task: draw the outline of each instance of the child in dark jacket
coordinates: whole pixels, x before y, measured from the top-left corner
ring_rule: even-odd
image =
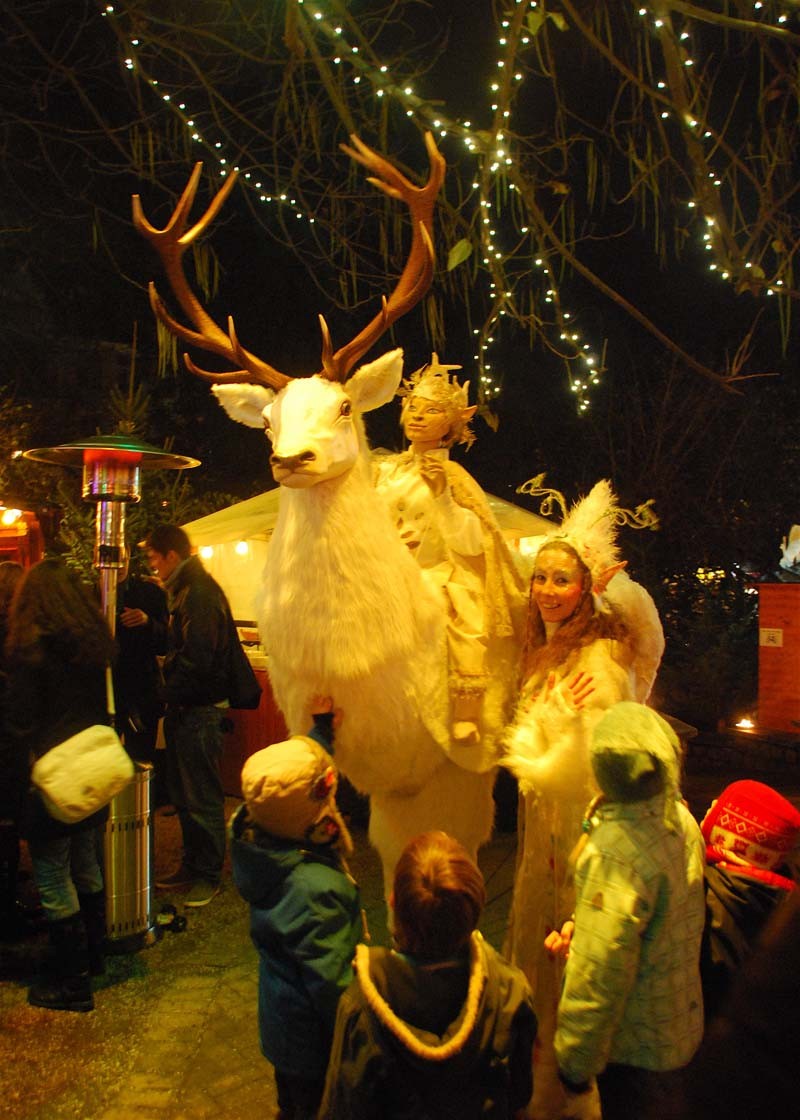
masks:
[[[732,980],[750,954],[757,939],[773,912],[796,888],[787,865],[800,839],[800,813],[791,802],[769,786],[757,781],[739,780],[727,786],[709,808],[701,826],[706,845],[706,924],[701,955],[701,972],[706,1019],[710,1021],[720,1012]]]
[[[344,855],[353,849],[349,834],[336,806],[337,771],[325,748],[332,742],[331,714],[314,717],[315,725],[308,737],[297,736],[259,751],[247,760],[241,773],[244,804],[230,821],[233,880],[251,909],[251,936],[259,954],[259,1027],[262,1052],[275,1068],[280,1117],[289,1120],[311,1120],[316,1117],[324,1083],[339,998],[351,980],[354,949],[364,930],[358,889],[347,868]]]
[[[522,1115],[532,1092],[532,1053],[537,1023],[526,978],[483,941],[476,928],[486,895],[482,875],[461,845],[443,832],[431,832],[412,840],[398,860],[390,902],[394,916],[396,950],[356,948],[355,979],[340,1003],[320,1120],[505,1120]]]

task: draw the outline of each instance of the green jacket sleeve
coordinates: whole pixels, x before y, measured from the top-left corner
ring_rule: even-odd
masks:
[[[576,876],[578,896],[575,915],[575,932],[570,948],[559,1007],[555,1046],[560,1073],[572,1083],[582,1083],[605,1068],[613,1039],[636,979],[641,953],[641,943],[653,906],[645,886],[624,862],[589,845],[586,849]]]

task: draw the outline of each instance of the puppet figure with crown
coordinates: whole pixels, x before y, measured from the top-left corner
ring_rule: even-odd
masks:
[[[507,954],[526,974],[533,989],[539,1024],[531,1117],[561,1117],[565,1104],[552,1046],[564,960],[552,958],[543,945],[549,933],[559,930],[575,909],[568,858],[580,835],[585,806],[595,792],[588,749],[593,728],[606,709],[620,701],[645,701],[650,692],[665,643],[656,607],[648,593],[624,573],[616,542],[618,526],[657,528],[657,520],[648,503],[633,512],[621,509],[608,480],[600,482],[568,511],[560,493],[542,487],[542,474],[520,487],[520,491],[545,497],[540,512],[551,516],[555,502],[561,507],[563,523],[540,541],[532,574],[521,692],[515,719],[506,736],[508,752],[502,763],[518,777],[521,792],[518,853]],[[591,1117],[591,1094],[583,1104]]]
[[[455,762],[472,770],[485,771],[497,762],[496,743],[509,714],[524,635],[526,589],[481,488],[464,468],[449,459],[449,449],[458,442],[469,447],[475,438],[469,424],[477,408],[468,404],[468,383],[461,384],[449,373],[462,367],[441,364],[435,352],[429,364],[415,371],[399,390],[403,400],[401,423],[410,447],[403,453],[375,458],[375,485],[388,504],[399,533],[428,579],[441,592],[446,610],[451,731],[450,751]]]

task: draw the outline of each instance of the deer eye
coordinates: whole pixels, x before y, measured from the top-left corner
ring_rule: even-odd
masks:
[[[348,399],[342,402],[340,410],[340,416],[345,417],[350,417],[352,413],[352,404]]]

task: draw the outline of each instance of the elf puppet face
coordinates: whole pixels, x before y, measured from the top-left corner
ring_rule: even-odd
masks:
[[[443,404],[418,395],[414,395],[407,398],[402,411],[402,426],[407,439],[414,444],[423,444],[430,447],[447,445],[455,417],[452,411]]]

